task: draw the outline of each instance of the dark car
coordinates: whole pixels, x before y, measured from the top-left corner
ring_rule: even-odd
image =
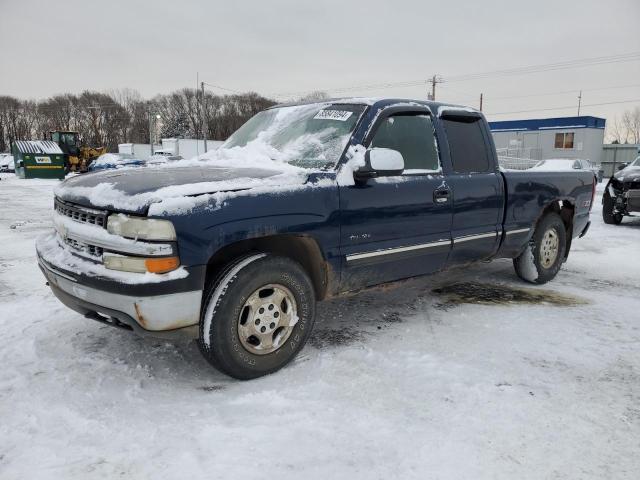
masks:
[[[68,179],[55,190],[54,231],[37,240],[38,262],[54,294],[66,305],[92,319],[146,335],[169,336],[185,332],[198,338],[201,351],[211,364],[235,378],[248,379],[274,372],[292,360],[312,334],[316,301],[363,288],[495,258],[512,258],[516,273],[526,281],[541,284],[553,279],[567,258],[573,241],[587,232],[595,185],[592,171],[501,171],[489,128],[482,113],[468,108],[415,100],[344,99],[273,107],[254,116],[206,159],[177,161],[172,165],[112,171]]]
[[[602,211],[603,219],[606,224],[620,224],[624,216],[630,216],[632,212],[640,212],[640,155],[631,163],[621,170],[615,173],[608,182],[602,198],[602,203],[603,207]]]

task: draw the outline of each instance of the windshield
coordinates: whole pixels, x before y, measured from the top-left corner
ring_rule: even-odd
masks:
[[[640,167],[640,156],[639,156],[628,166],[636,167]]]
[[[339,159],[361,114],[365,110],[365,105],[333,104],[324,103],[268,109],[257,114],[241,127],[222,145],[219,149],[236,149],[257,147],[264,151],[266,146],[270,158],[304,168],[326,168],[335,164]]]

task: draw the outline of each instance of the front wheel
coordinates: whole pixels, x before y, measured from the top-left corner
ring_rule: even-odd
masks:
[[[315,314],[315,295],[312,283],[303,268],[296,262],[288,258],[262,253],[254,253],[241,258],[231,263],[205,293],[205,301],[200,326],[199,347],[206,359],[218,369],[235,378],[242,379],[251,379],[275,372],[291,361],[305,344],[311,332]]]
[[[623,216],[621,213],[615,212],[615,202],[607,190],[603,195],[603,205],[602,212],[603,220],[605,224],[614,224],[619,225],[622,221]]]
[[[531,283],[543,284],[553,279],[557,274],[564,260],[566,249],[566,228],[560,216],[556,213],[548,213],[538,222],[533,235],[526,248],[513,262],[516,273],[521,279]]]

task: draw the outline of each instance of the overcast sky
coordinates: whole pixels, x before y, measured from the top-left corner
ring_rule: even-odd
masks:
[[[583,105],[631,100],[635,102],[583,107],[582,113],[611,118],[620,111],[640,105],[640,60],[511,76],[493,76],[471,81],[446,81],[464,74],[640,52],[640,0],[513,1],[331,0],[196,1],[76,0],[0,0],[0,94],[36,99],[59,93],[132,87],[147,97],[196,84],[197,71],[201,80],[233,90],[254,91],[283,100],[290,94],[322,89],[335,96],[357,95],[426,98],[427,85],[395,86],[373,89],[344,87],[403,82],[415,83],[439,73],[445,82],[437,85],[437,99],[477,106],[480,92],[485,94],[484,110],[491,120],[576,115],[578,90],[583,89]],[[569,109],[530,111],[526,110],[573,106]]]

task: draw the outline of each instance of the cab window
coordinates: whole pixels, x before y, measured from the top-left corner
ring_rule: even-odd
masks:
[[[420,114],[397,114],[388,117],[382,121],[378,127],[371,143],[371,147],[395,149],[403,155],[405,166],[405,171],[417,173],[421,171],[438,171],[440,167],[432,122],[428,115]]]
[[[443,123],[445,128],[454,172],[459,173],[480,173],[491,172],[493,169],[488,154],[488,149],[482,131],[481,119],[476,117],[462,117],[458,118],[445,118]]]

